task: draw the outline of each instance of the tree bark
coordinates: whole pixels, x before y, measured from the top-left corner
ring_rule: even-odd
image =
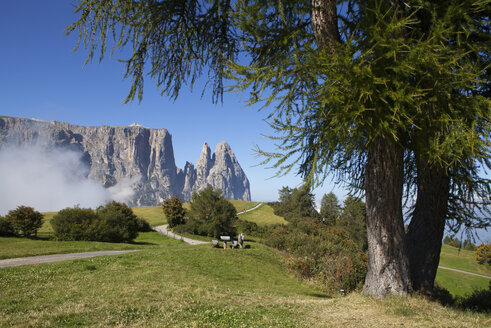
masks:
[[[368,270],[365,282],[363,293],[377,297],[384,297],[388,294],[395,294],[404,296],[408,294],[410,285],[409,268],[405,245],[402,211],[403,176],[403,148],[393,142],[378,136],[369,147],[368,151],[365,184],[366,196],[367,231],[368,243]]]
[[[438,167],[429,167],[425,159],[417,159],[417,198],[415,207],[406,237],[406,242],[410,267],[411,282],[413,290],[420,291],[425,294],[431,295],[433,292],[434,282],[439,262],[448,204],[450,179],[444,168]]]
[[[312,18],[311,23],[318,48],[322,48],[326,47],[331,54],[336,54],[336,44],[340,42],[341,40],[338,28],[338,21],[336,4],[336,0],[312,0]]]

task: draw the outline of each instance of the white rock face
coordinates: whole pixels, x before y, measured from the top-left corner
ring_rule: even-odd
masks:
[[[19,118],[0,116],[0,149],[7,145],[16,146],[24,144],[32,145],[41,144],[46,148],[54,147],[68,149],[83,153],[82,160],[90,168],[88,177],[100,183],[105,187],[110,187],[128,178],[139,179],[134,185],[135,197],[129,206],[151,206],[160,205],[163,200],[177,194],[185,201],[190,200],[192,192],[201,190],[210,185],[215,189],[221,189],[226,198],[250,200],[249,182],[228,144],[220,142],[213,156],[208,145],[204,144],[201,156],[195,169],[192,164],[186,163],[184,170],[176,168],[171,135],[166,129],[150,129],[137,125],[122,127],[112,127],[108,126],[88,127],[73,125],[63,122],[48,122]]]
[[[199,191],[209,186],[221,190],[224,195],[227,199],[237,199],[250,200],[250,188],[248,179],[240,166],[234,154],[227,142],[222,142],[217,145],[214,155],[211,155],[211,150],[207,143],[204,144],[200,158],[197,164],[197,179],[192,191]]]

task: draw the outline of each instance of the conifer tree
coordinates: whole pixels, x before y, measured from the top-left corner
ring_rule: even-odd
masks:
[[[340,207],[338,203],[338,200],[336,196],[332,191],[328,194],[324,195],[321,201],[320,214],[321,218],[327,225],[332,226],[336,225],[337,220],[340,214]]]
[[[126,62],[126,75],[133,83],[126,101],[142,97],[144,74],[148,73],[166,95],[176,98],[184,82],[192,84],[200,75],[208,76],[213,90],[213,101],[218,101],[224,89],[223,79],[228,77],[236,81],[232,90],[249,92],[249,103],[261,102],[275,108],[269,118],[270,125],[277,132],[278,150],[273,152],[258,151],[282,174],[296,168],[310,186],[321,183],[330,172],[365,194],[369,258],[364,291],[369,294],[382,297],[389,293],[407,295],[412,280],[432,285],[432,273],[438,261],[437,250],[444,224],[450,212],[464,213],[468,204],[475,204],[490,184],[479,177],[479,167],[489,167],[490,130],[489,73],[489,1],[358,0],[338,1],[331,0],[277,1],[256,0],[162,1],[80,0],[77,9],[80,18],[68,28],[68,33],[79,30],[80,40],[89,50],[88,61],[99,48],[102,57],[111,38],[115,49],[126,46],[132,48],[132,55]],[[402,202],[405,184],[406,191],[418,195],[407,239],[404,234]],[[414,260],[410,254],[418,254],[419,240],[430,238],[428,261],[422,263]],[[419,229],[422,223],[428,223],[428,229]]]

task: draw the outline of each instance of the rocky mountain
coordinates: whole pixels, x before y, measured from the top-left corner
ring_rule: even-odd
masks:
[[[135,192],[134,200],[128,205],[135,206],[149,206],[160,205],[163,200],[176,194],[186,201],[190,200],[192,193],[211,186],[215,189],[220,189],[227,199],[251,200],[249,182],[230,147],[226,142],[220,143],[213,154],[207,143],[204,144],[201,155],[195,167],[187,161],[183,169],[176,168],[171,134],[165,129],[149,129],[137,124],[123,127],[112,127],[108,126],[88,127],[73,125],[63,122],[48,122],[37,120],[0,116],[0,149],[5,146],[38,145],[48,148],[53,147],[80,152],[82,161],[89,167],[88,177],[100,183],[105,187],[110,187],[130,178],[137,181],[132,185]]]

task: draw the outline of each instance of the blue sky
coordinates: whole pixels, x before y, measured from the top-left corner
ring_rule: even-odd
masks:
[[[145,80],[144,98],[141,103],[122,104],[129,89],[129,81],[123,79],[124,66],[115,60],[123,56],[106,57],[100,64],[97,59],[84,67],[87,52],[82,48],[72,53],[77,40],[77,35],[64,36],[64,28],[75,20],[72,0],[27,0],[23,1],[2,1],[0,5],[0,93],[0,115],[62,121],[77,125],[96,126],[100,125],[123,126],[135,123],[151,128],[167,128],[172,135],[176,162],[177,166],[183,168],[186,161],[196,164],[205,141],[214,149],[219,142],[228,141],[250,181],[252,198],[256,201],[275,201],[282,186],[298,187],[301,183],[301,178],[292,173],[283,177],[270,179],[276,172],[263,166],[255,166],[261,161],[254,155],[254,143],[268,151],[274,150],[274,142],[262,136],[274,133],[263,120],[267,115],[267,111],[258,112],[258,108],[245,107],[243,100],[247,97],[236,94],[225,95],[223,104],[213,105],[209,91],[202,98],[199,84],[192,93],[187,87],[183,89],[179,98],[175,101],[162,97],[151,80]],[[324,194],[333,191],[342,202],[348,192],[331,181],[326,181],[323,186],[314,190],[318,204]],[[486,239],[491,237],[488,231]]]
[[[122,126],[137,123],[150,128],[167,128],[172,135],[177,167],[183,168],[186,161],[196,164],[205,140],[214,149],[219,142],[227,141],[236,155],[243,169],[250,180],[252,199],[258,201],[271,201],[277,199],[279,189],[283,186],[295,187],[301,185],[301,179],[293,174],[284,177],[270,179],[276,172],[263,166],[255,166],[261,161],[254,155],[254,143],[269,151],[275,150],[273,142],[264,136],[273,133],[263,120],[268,112],[244,106],[245,95],[233,94],[225,95],[223,104],[213,105],[209,91],[201,98],[202,89],[199,84],[191,93],[188,87],[183,89],[179,98],[175,101],[162,96],[151,79],[145,81],[144,97],[141,103],[122,104],[129,89],[129,80],[123,80],[124,66],[115,59],[123,57],[116,54],[112,59],[108,54],[100,64],[97,59],[84,67],[87,51],[82,48],[72,53],[77,40],[77,34],[64,37],[64,28],[78,17],[72,13],[73,9],[72,0],[51,0],[47,1],[31,0],[26,1],[2,1],[0,8],[0,39],[1,43],[0,62],[1,71],[0,78],[0,115],[63,121],[79,125],[96,126],[101,125]],[[347,192],[327,180],[323,187],[313,190],[319,202],[323,194],[334,191],[342,201]]]

